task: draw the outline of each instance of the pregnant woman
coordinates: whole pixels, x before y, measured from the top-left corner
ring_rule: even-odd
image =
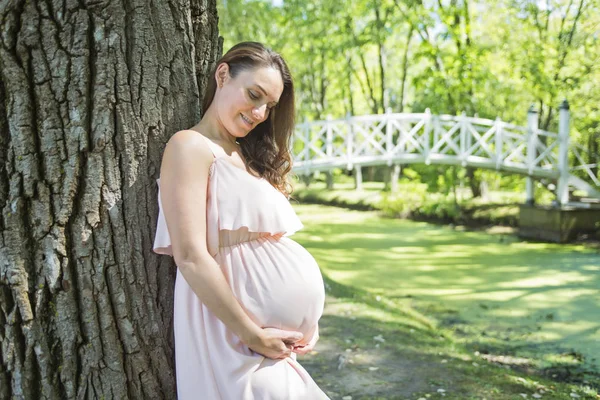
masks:
[[[301,246],[287,237],[303,227],[288,201],[289,190],[286,176],[292,167],[289,145],[294,125],[294,100],[293,83],[287,66],[280,55],[258,43],[246,42],[235,46],[219,60],[204,97],[203,118],[195,127],[175,133],[167,144],[161,165],[159,185],[159,215],[154,247],[154,252],[173,256],[177,267],[174,307],[174,324],[178,400],[240,400],[328,399],[297,360],[295,355],[310,352],[319,338],[318,323],[324,307],[324,284],[318,267],[312,256]]]

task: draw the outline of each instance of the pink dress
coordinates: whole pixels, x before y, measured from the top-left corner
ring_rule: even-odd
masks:
[[[304,334],[303,342],[307,343],[318,335],[318,321],[322,314],[324,305],[324,285],[318,265],[306,249],[287,237],[303,227],[287,199],[265,179],[255,177],[229,162],[223,150],[205,137],[215,157],[210,168],[207,198],[207,244],[209,252],[219,264],[235,296],[251,318],[260,326],[299,331]],[[307,372],[296,360],[295,354],[283,360],[272,360],[252,351],[202,304],[178,269],[175,286],[174,321],[177,388],[179,400],[242,400],[328,399]],[[159,215],[154,247],[155,253],[172,255],[171,243],[162,208],[159,189]]]

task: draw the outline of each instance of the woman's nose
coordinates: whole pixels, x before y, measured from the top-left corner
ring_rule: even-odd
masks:
[[[262,106],[254,108],[252,112],[255,118],[261,120],[265,118],[267,106],[268,105],[264,104]]]

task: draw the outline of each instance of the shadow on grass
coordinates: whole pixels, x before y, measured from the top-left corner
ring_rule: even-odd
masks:
[[[441,327],[454,331],[468,343],[480,343],[510,354],[522,354],[536,362],[538,368],[550,368],[563,362],[573,363],[578,356],[584,361],[577,363],[597,368],[600,360],[600,325],[597,317],[600,313],[600,255],[581,246],[523,242],[511,236],[460,231],[450,228],[403,220],[390,220],[377,217],[375,213],[356,212],[322,206],[297,206],[298,211],[307,227],[295,236],[314,256],[327,276],[328,285],[335,286],[340,296],[361,296],[372,303],[378,294],[390,300],[389,308],[399,307],[406,315],[420,309],[419,324],[432,330],[436,325],[434,320],[422,314],[431,315],[442,323]],[[355,292],[348,288],[361,288]]]
[[[487,363],[449,338],[440,336],[437,329],[415,329],[413,324],[404,322],[405,315],[396,311],[391,317],[386,310],[385,299],[369,304],[364,304],[365,294],[340,285],[331,287],[325,314],[321,320],[321,340],[316,348],[317,353],[299,359],[322,389],[334,400],[348,395],[355,399],[408,399],[443,395],[447,400],[485,398],[493,398],[497,400],[518,398],[522,394],[532,395],[542,388],[548,393],[545,398],[560,399],[569,399],[573,389],[569,385],[557,384],[551,380],[540,377],[523,375],[522,368],[515,370],[507,365],[500,366],[496,363]],[[334,283],[327,279],[328,286]]]

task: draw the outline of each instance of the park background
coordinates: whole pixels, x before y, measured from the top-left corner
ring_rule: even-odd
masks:
[[[356,183],[356,170],[340,168],[308,173],[298,167],[293,197],[307,228],[296,237],[313,253],[325,274],[331,294],[324,319],[325,350],[314,354],[307,365],[333,398],[421,398],[426,394],[456,398],[522,398],[543,396],[546,386],[535,381],[536,376],[580,384],[579,389],[544,395],[550,398],[596,397],[600,349],[598,275],[600,264],[597,242],[600,228],[576,238],[576,245],[557,245],[519,239],[519,206],[526,201],[525,176],[458,165],[406,164],[397,178],[383,161],[379,166],[363,167],[363,185]],[[600,136],[599,92],[600,23],[598,3],[582,1],[401,1],[371,0],[340,2],[226,0],[219,2],[219,26],[226,48],[246,39],[266,42],[288,60],[295,79],[299,122],[343,120],[355,116],[391,113],[419,113],[486,118],[526,126],[528,113],[537,112],[539,130],[558,132],[561,101],[569,102],[571,117],[569,135],[597,178]],[[423,324],[424,317],[434,332],[447,334],[466,348],[467,356],[415,342],[415,327]],[[535,180],[535,203],[541,206],[556,206],[556,180]],[[525,382],[499,369],[478,371],[481,358],[488,364],[531,373]],[[375,346],[382,337],[392,343],[393,354],[387,354]],[[294,142],[296,154],[302,154],[304,125]],[[571,200],[582,195],[571,190]],[[326,145],[324,136],[315,146]]]
[[[383,113],[387,111],[475,116],[525,126],[529,109],[537,111],[540,129],[557,132],[560,103],[567,99],[571,109],[570,140],[583,148],[584,163],[597,164],[599,150],[599,1],[409,1],[297,2],[178,0],[159,2],[148,0],[3,0],[0,5],[0,399],[173,399],[176,392],[172,337],[174,260],[151,253],[158,211],[157,182],[163,148],[173,133],[198,123],[206,81],[218,57],[238,40],[259,40],[286,56],[296,80],[299,122]],[[366,169],[363,191],[354,191],[353,177],[344,169],[333,170],[333,190],[326,190],[327,174],[312,175],[307,188],[300,173],[292,200],[306,227],[294,237],[313,253],[324,273],[327,299],[317,351],[300,360],[333,399],[444,399],[598,398],[599,255],[593,233],[567,245],[522,240],[513,234],[526,185],[525,177],[456,166],[414,164],[402,167],[396,191],[386,184],[386,167]],[[536,202],[552,204],[552,182],[536,180]]]

